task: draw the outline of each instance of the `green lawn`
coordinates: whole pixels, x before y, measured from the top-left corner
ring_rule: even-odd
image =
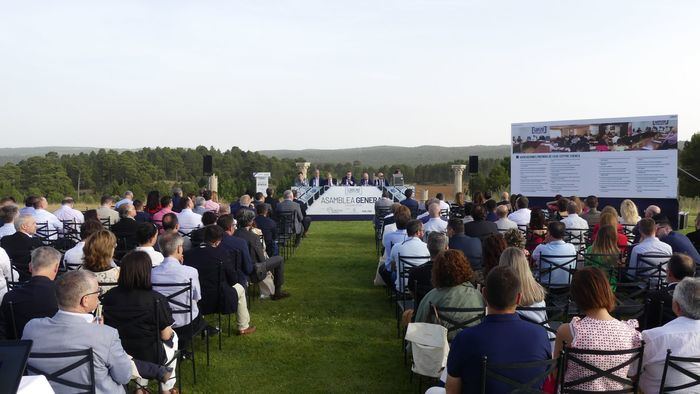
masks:
[[[206,368],[203,341],[197,340],[198,381],[196,386],[192,385],[190,362],[183,363],[183,391],[215,393],[240,392],[244,393],[329,392],[374,392],[381,393],[414,391],[416,387],[409,382],[408,369],[403,366],[401,343],[396,337],[393,305],[388,302],[384,289],[372,285],[376,263],[371,222],[314,222],[307,237],[286,265],[286,288],[293,297],[279,301],[253,301],[251,308],[251,321],[259,330],[254,334],[246,337],[224,336],[223,350],[219,351],[214,344],[211,351],[212,365]]]

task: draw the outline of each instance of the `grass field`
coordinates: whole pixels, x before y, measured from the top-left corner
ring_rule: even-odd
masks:
[[[346,393],[371,392],[382,393],[407,392],[416,388],[410,384],[408,370],[403,364],[400,342],[396,337],[393,305],[387,301],[384,289],[372,285],[376,262],[371,222],[314,222],[309,234],[295,254],[285,266],[285,287],[293,297],[279,301],[253,301],[251,308],[251,321],[259,330],[254,334],[246,337],[224,336],[223,350],[219,351],[215,346],[216,338],[212,338],[211,367],[206,367],[203,341],[197,339],[197,386],[192,385],[190,362],[182,364],[183,392],[210,393]]]

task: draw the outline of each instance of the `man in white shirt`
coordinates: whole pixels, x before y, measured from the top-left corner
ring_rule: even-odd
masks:
[[[38,226],[37,233],[42,236],[53,240],[58,238],[58,232],[63,230],[63,223],[53,214],[47,211],[48,203],[45,197],[40,197],[35,207],[34,216]]]
[[[189,233],[193,230],[203,226],[201,221],[202,215],[193,212],[194,203],[191,199],[187,197],[183,197],[184,202],[185,200],[186,207],[182,209],[180,213],[177,214],[178,222],[180,227],[180,231],[185,234]]]
[[[447,222],[440,217],[441,209],[439,202],[434,202],[429,205],[428,210],[429,214],[429,218],[423,227],[424,233],[434,232],[447,233]]]
[[[155,225],[151,223],[139,223],[136,233],[136,240],[139,246],[134,250],[146,252],[151,259],[152,267],[156,267],[162,263],[164,259],[164,256],[153,248],[156,243],[158,238],[158,231]]]
[[[509,215],[508,218],[519,226],[525,226],[529,225],[531,212],[528,208],[529,202],[528,198],[525,196],[520,196],[516,201],[517,210]]]
[[[190,332],[196,332],[204,323],[200,315],[197,303],[201,298],[201,290],[198,272],[195,268],[183,265],[184,257],[183,238],[176,233],[170,232],[162,235],[159,239],[159,247],[164,256],[163,262],[152,269],[152,277],[153,289],[167,297],[181,289],[174,287],[161,287],[156,285],[160,283],[187,283],[191,280],[192,285],[191,300],[189,300],[187,291],[172,298],[174,302],[178,302],[184,305],[191,304],[192,308],[192,321],[189,313],[172,313],[174,321],[173,327],[179,338],[179,345],[181,349],[186,348],[186,344],[191,338]],[[177,307],[173,311],[184,309]],[[194,326],[189,327],[192,322]]]
[[[14,224],[14,220],[17,218],[19,210],[17,206],[13,204],[9,204],[0,208],[0,224],[3,224],[0,227],[0,238],[5,236],[14,234],[16,231]]]
[[[74,209],[74,201],[72,197],[66,196],[62,201],[61,207],[54,212],[55,217],[62,222],[66,222],[73,223],[77,225],[84,223],[84,217],[83,213],[78,210]]]
[[[510,229],[517,229],[518,227],[517,223],[507,218],[509,210],[507,205],[500,205],[496,207],[496,214],[498,218],[495,222],[500,233],[501,232],[505,232]]]
[[[134,195],[132,191],[126,191],[123,196],[123,199],[122,199],[115,204],[114,209],[117,210],[121,205],[126,204],[133,204],[133,201]]]
[[[548,233],[544,243],[537,246],[533,252],[532,257],[535,262],[535,266],[539,271],[539,275],[538,282],[547,287],[565,286],[570,283],[572,275],[571,271],[576,267],[576,249],[574,245],[567,243],[563,240],[566,234],[566,229],[563,223],[554,221],[549,223],[548,228]]]
[[[574,201],[568,201],[566,210],[567,209],[568,216],[560,221],[565,224],[567,230],[570,235],[570,242],[578,247],[585,245],[585,234],[588,230],[589,226],[587,221],[578,215],[578,204]]]
[[[667,350],[671,351],[671,356],[682,357],[697,357],[700,352],[700,278],[687,278],[680,280],[673,293],[672,309],[678,317],[663,326],[643,331],[642,338],[645,344],[639,385],[644,393],[659,393]],[[665,386],[679,386],[694,381],[673,368],[669,367],[666,378]],[[695,363],[689,363],[679,362],[680,366],[696,374],[700,374],[700,367]],[[687,389],[697,393],[698,386]]]
[[[430,260],[430,255],[427,246],[422,240],[424,235],[423,224],[418,220],[410,220],[406,226],[407,239],[403,243],[395,245],[391,251],[390,260],[396,268],[394,278],[395,278],[394,285],[398,292],[406,289],[407,283],[407,277],[400,280],[399,275],[404,269],[404,263],[408,263],[415,266],[421,265]],[[412,257],[409,261],[404,261],[402,256],[407,257]]]
[[[638,226],[641,238],[641,241],[632,248],[630,254],[628,274],[632,277],[645,278],[656,276],[658,278],[652,278],[652,284],[658,284],[660,272],[659,267],[654,265],[661,265],[665,272],[665,263],[671,256],[673,252],[671,246],[659,240],[656,236],[656,225],[653,219],[649,218],[640,219]],[[642,262],[639,258],[640,255],[652,255],[660,257],[644,257]]]
[[[120,219],[118,212],[111,208],[113,202],[113,198],[109,195],[105,195],[101,197],[100,207],[96,209],[99,220],[107,222],[105,221],[109,220],[110,225],[117,223]]]
[[[449,213],[450,209],[450,205],[446,202],[444,201],[444,197],[443,193],[437,193],[436,196],[436,198],[439,202],[440,206],[440,210]]]
[[[394,215],[396,230],[394,231],[385,231],[383,238],[384,254],[382,258],[384,264],[380,266],[379,273],[386,285],[393,283],[392,272],[393,272],[390,258],[393,247],[404,242],[407,238],[406,226],[411,219],[411,213],[409,208],[402,205],[397,207]]]

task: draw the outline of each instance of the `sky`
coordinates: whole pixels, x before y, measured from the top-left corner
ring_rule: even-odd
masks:
[[[211,146],[227,149],[235,145],[247,150],[437,145],[452,146],[508,144],[511,124],[519,122],[678,114],[681,140],[700,130],[700,1],[598,1],[466,1],[439,0],[199,1],[69,1],[0,0],[0,132],[4,147],[69,146],[136,148],[147,146]]]

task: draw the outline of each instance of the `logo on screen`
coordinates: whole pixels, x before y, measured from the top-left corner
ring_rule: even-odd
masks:
[[[547,132],[547,128],[546,126],[543,126],[539,127],[531,127],[531,133],[534,135],[546,134]]]

